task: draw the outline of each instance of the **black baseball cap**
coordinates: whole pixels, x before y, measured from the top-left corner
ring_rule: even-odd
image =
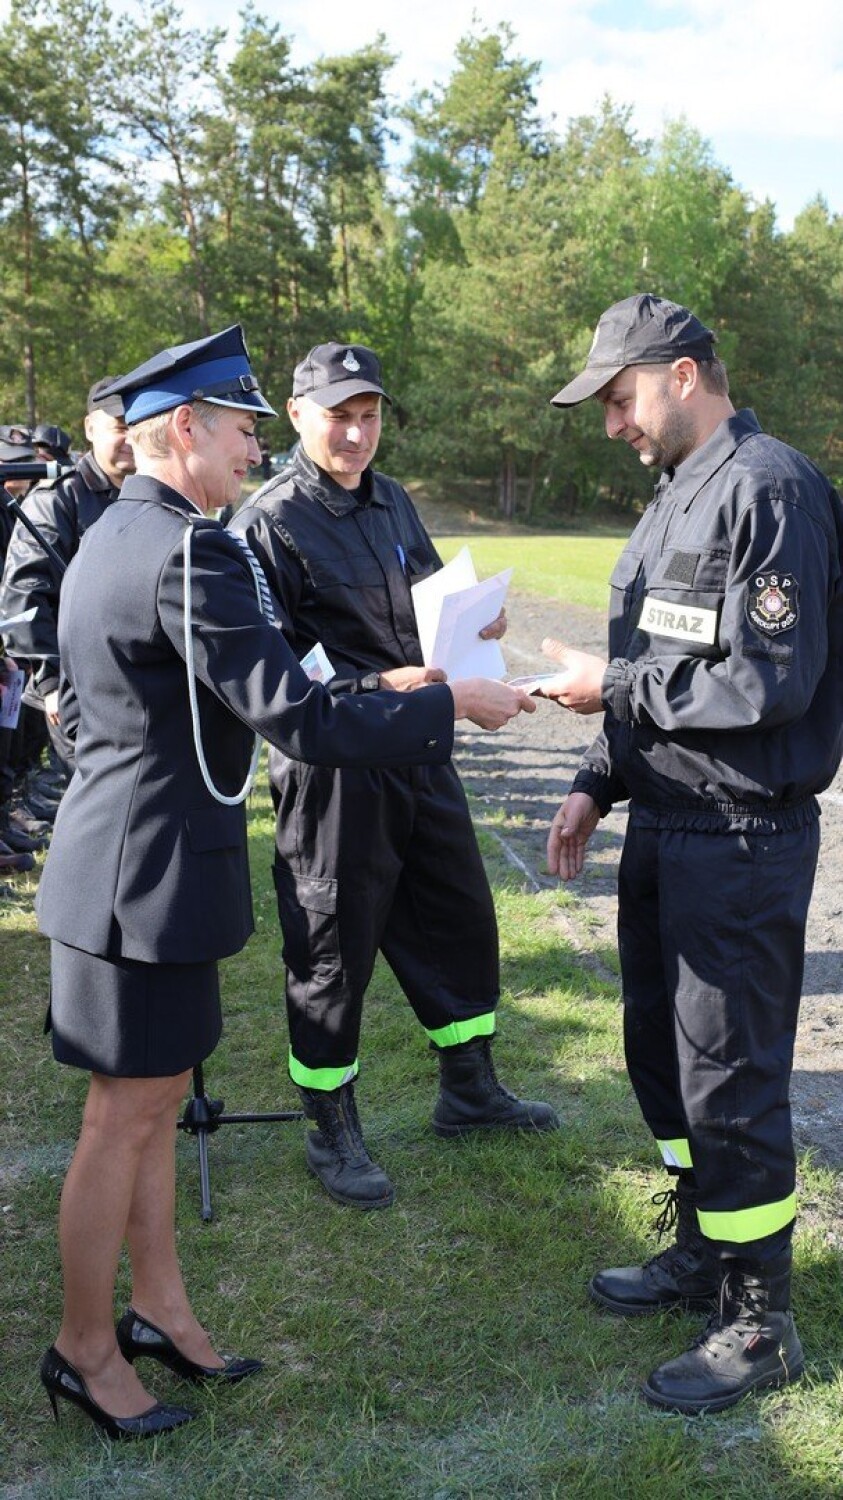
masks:
[[[327,408],[331,408],[354,396],[369,392],[379,394],[391,405],[391,399],[383,389],[380,363],[373,351],[365,346],[332,342],[315,346],[295,368],[293,380],[293,397],[306,397]]]
[[[123,402],[119,395],[109,396],[105,394],[119,377],[115,375],[105,375],[96,381],[90,388],[88,394],[86,408],[87,413],[103,409],[109,415],[119,418],[123,418]]]
[[[650,294],[639,294],[614,304],[600,317],[584,370],[551,399],[551,404],[562,407],[574,406],[594,395],[625,368],[639,364],[668,364],[684,356],[699,360],[711,360],[714,356],[715,336],[688,308]]]

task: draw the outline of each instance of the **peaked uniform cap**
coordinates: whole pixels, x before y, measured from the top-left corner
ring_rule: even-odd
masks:
[[[0,437],[0,463],[21,463],[34,461],[36,455],[31,445],[10,441]]]
[[[638,364],[668,364],[683,356],[707,361],[714,357],[715,335],[687,308],[651,294],[639,294],[612,305],[599,319],[584,371],[551,398],[551,404],[562,407],[576,405],[594,395],[625,368]]]
[[[380,395],[391,405],[391,400],[383,388],[380,361],[370,348],[360,345],[331,342],[312,347],[306,357],[295,367],[292,393],[294,398],[305,396],[326,408],[331,408],[354,396],[370,392]]]
[[[278,415],[262,395],[252,371],[242,329],[239,324],[203,339],[165,349],[129,373],[118,378],[98,396],[95,405],[113,411],[114,397],[120,397],[126,423],[132,425],[191,401],[203,400],[212,404],[249,411],[259,418]]]

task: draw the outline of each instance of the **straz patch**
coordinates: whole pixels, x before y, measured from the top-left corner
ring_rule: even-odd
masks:
[[[776,636],[792,628],[798,621],[798,583],[791,573],[777,571],[757,574],[750,583],[746,609],[747,620],[754,629],[767,636]]]
[[[714,645],[717,637],[717,610],[690,605],[680,605],[649,594],[644,600],[638,628],[650,634]]]

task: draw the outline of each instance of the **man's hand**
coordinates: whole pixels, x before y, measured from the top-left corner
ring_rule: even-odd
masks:
[[[479,635],[481,639],[501,639],[507,630],[507,624],[506,609],[502,607],[497,618],[480,631]]]
[[[588,715],[603,711],[602,684],[607,663],[604,659],[568,647],[554,638],[545,638],[542,643],[542,652],[560,666],[559,681],[542,684],[543,696],[550,698],[580,715]]]
[[[473,678],[456,682],[450,685],[454,699],[455,719],[468,719],[483,729],[495,730],[501,727],[522,712],[534,713],[537,705],[523,690],[514,688],[505,683],[485,678]]]
[[[588,794],[575,792],[570,794],[555,816],[549,833],[547,845],[547,861],[549,873],[558,875],[561,880],[569,880],[580,874],[584,865],[586,845],[600,819],[600,812],[598,806]]]
[[[60,721],[59,710],[59,693],[57,689],[44,696],[44,704],[45,716],[48,723],[54,726],[58,725]]]
[[[446,673],[440,668],[417,666],[406,666],[379,673],[381,687],[401,692],[407,692],[432,683],[447,681]]]

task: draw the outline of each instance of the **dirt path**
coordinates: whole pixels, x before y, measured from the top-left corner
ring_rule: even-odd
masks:
[[[461,735],[457,761],[468,792],[490,808],[489,830],[500,840],[510,862],[520,871],[526,889],[538,890],[555,884],[543,871],[547,827],[600,720],[582,719],[541,701],[535,716],[521,716],[514,725],[493,737],[479,733]],[[796,1135],[801,1146],[812,1145],[829,1164],[843,1166],[843,893],[840,876],[843,847],[843,774],[822,797],[822,850],[809,922],[803,1000],[792,1092]],[[582,951],[584,961],[606,968],[605,953],[614,951],[617,864],[626,821],[625,811],[615,811],[600,825],[584,875],[574,888],[577,904],[560,915],[567,937]],[[605,624],[601,612],[548,605],[525,595],[511,594],[508,604],[510,628],[503,646],[512,675],[548,667],[538,648],[544,635],[553,634],[583,649],[605,652]],[[491,815],[503,811],[505,823],[492,822]]]

